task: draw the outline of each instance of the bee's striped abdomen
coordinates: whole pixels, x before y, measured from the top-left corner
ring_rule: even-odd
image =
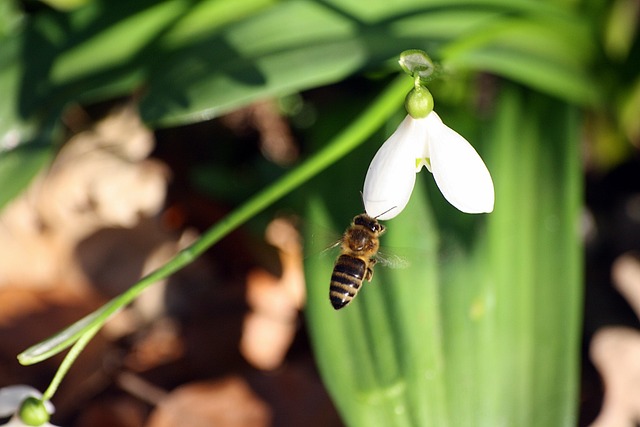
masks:
[[[330,288],[330,299],[334,309],[338,310],[349,304],[356,295],[359,290],[366,275],[367,267],[364,261],[354,256],[342,254],[337,260],[332,274]]]

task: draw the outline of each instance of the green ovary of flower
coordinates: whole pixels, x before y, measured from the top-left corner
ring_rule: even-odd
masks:
[[[405,99],[405,108],[409,115],[415,119],[425,118],[434,110],[434,102],[433,97],[428,89],[421,85],[417,84],[407,95]]]
[[[19,416],[23,423],[29,426],[41,426],[48,422],[50,417],[44,404],[41,400],[34,397],[28,397],[22,404],[19,412]]]

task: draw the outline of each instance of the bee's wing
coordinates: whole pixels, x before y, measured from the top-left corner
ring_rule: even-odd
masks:
[[[306,222],[304,222],[305,232],[305,236],[307,240],[306,250],[310,250],[305,257],[314,256],[337,256],[338,248],[342,242],[342,234],[339,233],[327,227],[317,224]]]
[[[394,254],[379,251],[375,256],[377,263],[386,267],[393,268],[406,268],[410,265],[409,261],[405,258],[401,256]]]
[[[342,239],[338,239],[340,240],[335,241],[324,248],[321,252],[322,255],[325,255],[334,251],[334,249],[341,245],[342,241]]]

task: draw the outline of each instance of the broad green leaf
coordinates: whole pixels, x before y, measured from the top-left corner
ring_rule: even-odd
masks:
[[[10,0],[0,2],[0,43],[4,42],[6,38],[10,37],[18,32],[20,26],[24,19],[23,15],[19,9],[16,1]]]
[[[171,0],[159,3],[148,1],[116,2],[96,1],[69,13],[42,11],[30,19],[25,34],[23,58],[25,69],[20,95],[20,109],[26,117],[37,111],[59,109],[70,101],[92,102],[129,94],[141,88],[141,112],[146,121],[154,125],[173,125],[211,118],[263,97],[278,96],[335,82],[363,70],[381,68],[404,50],[418,48],[457,67],[493,72],[563,98],[581,102],[592,102],[598,95],[588,73],[593,50],[591,35],[585,32],[579,15],[547,3],[524,1],[487,0],[474,2],[425,0],[390,2],[375,2],[292,0],[288,1],[258,0],[238,2],[234,0]],[[440,46],[447,46],[448,51],[439,52]]]
[[[91,1],[92,0],[39,0],[46,3],[52,7],[60,10],[67,11],[79,8]]]
[[[490,30],[497,35],[466,44],[466,50],[461,47],[442,57],[451,65],[469,69],[491,71],[533,86],[538,89],[579,102],[592,102],[598,95],[584,70],[593,52],[592,43],[578,20],[560,10],[545,19],[539,18],[539,12],[515,20],[507,14],[529,10],[516,1],[510,8],[507,3],[469,5],[452,3],[433,4],[429,2],[387,2],[378,14],[361,20],[361,12],[375,9],[367,3],[344,8],[336,1],[331,8],[322,2],[300,0],[277,4],[240,22],[229,25],[217,33],[175,52],[167,52],[168,58],[151,76],[149,93],[142,101],[142,112],[147,121],[168,124],[213,117],[265,96],[281,95],[337,81],[361,70],[380,66],[382,62],[393,59],[404,49],[422,48],[439,56],[439,46],[450,40],[464,41]],[[502,52],[505,41],[515,45],[507,53],[512,61],[484,54],[487,48]],[[583,40],[576,46],[576,37]]]
[[[602,97],[601,89],[589,74],[585,66],[592,58],[596,48],[589,28],[585,23],[558,18],[519,17],[515,18],[501,17],[478,26],[463,37],[442,47],[441,54],[446,65],[455,68],[481,69],[525,83],[536,89],[579,103],[593,105]]]
[[[353,23],[319,4],[309,1],[285,2],[230,26],[217,34],[178,51],[169,53],[165,65],[151,76],[149,95],[142,100],[141,109],[144,117],[153,122],[157,117],[170,116],[175,112],[194,110],[199,117],[213,117],[264,96],[290,93],[303,88],[317,86],[336,81],[352,73],[364,64],[367,58],[364,47],[355,35],[356,29]],[[176,118],[179,122],[195,120],[186,116]]]
[[[594,105],[601,100],[602,92],[600,87],[592,81],[591,76],[579,69],[566,68],[553,63],[544,61],[540,57],[524,54],[518,51],[511,51],[489,48],[467,52],[459,57],[447,59],[445,63],[457,69],[480,70],[503,76],[527,85],[532,88],[567,100],[578,104],[589,105]]]
[[[53,151],[49,141],[52,132],[46,132],[37,139],[22,142],[15,148],[0,153],[0,210],[10,201],[25,189],[39,171],[49,163],[53,156]]]
[[[18,44],[16,38],[12,37],[3,39],[3,49],[0,49],[0,92],[3,100],[0,104],[0,210],[26,187],[37,173],[49,162],[53,155],[52,142],[56,126],[55,122],[44,123],[35,119],[28,121],[23,119],[18,111],[18,94],[22,69],[21,64],[18,60]]]

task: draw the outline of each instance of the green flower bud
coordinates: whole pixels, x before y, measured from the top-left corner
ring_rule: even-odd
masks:
[[[19,411],[19,416],[23,423],[29,426],[40,426],[48,422],[50,418],[50,416],[46,409],[44,404],[41,400],[34,397],[28,397],[22,404]]]
[[[407,95],[405,99],[405,108],[410,116],[416,119],[425,118],[434,110],[434,101],[432,96],[428,89],[422,86],[415,86]]]

